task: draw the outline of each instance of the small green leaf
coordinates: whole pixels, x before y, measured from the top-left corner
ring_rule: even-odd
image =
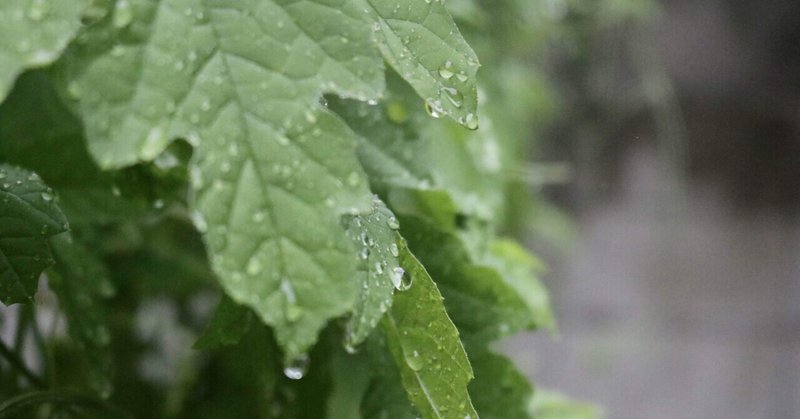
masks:
[[[598,408],[589,404],[575,401],[570,399],[562,394],[550,391],[537,390],[530,403],[529,410],[531,417],[538,419],[597,419],[603,417]]]
[[[227,296],[223,296],[216,309],[208,325],[203,333],[194,344],[192,348],[200,350],[211,349],[222,346],[232,345],[238,343],[241,339],[249,330],[252,319],[252,311],[246,307],[237,304]]]
[[[495,354],[484,349],[470,349],[469,356],[476,377],[469,385],[470,394],[481,419],[530,419],[528,408],[533,390],[526,377],[520,373],[507,357]]]
[[[411,253],[401,241],[400,252],[401,265],[414,281],[408,290],[395,295],[392,309],[382,322],[387,344],[399,370],[403,385],[411,402],[425,418],[478,418],[467,391],[467,385],[473,377],[473,373],[456,329],[446,312],[438,289],[424,268]]]
[[[81,12],[87,4],[87,0],[3,0],[0,4],[0,103],[4,100],[17,76],[24,70],[48,65],[55,61],[79,29]]]
[[[377,43],[384,57],[392,66],[416,91],[423,99],[431,116],[448,115],[464,126],[473,130],[478,128],[476,75],[479,65],[477,57],[461,35],[442,1],[420,0],[408,0],[401,3],[387,0],[366,0],[374,13],[373,29]]]
[[[45,184],[35,173],[4,164],[0,164],[0,300],[5,304],[30,302],[37,288],[39,277],[42,271],[54,263],[47,239],[52,236],[68,230],[68,222],[57,205],[55,192]]]
[[[364,341],[390,307],[394,289],[402,289],[407,286],[408,277],[399,263],[398,233],[399,221],[380,199],[373,198],[373,213],[348,217],[348,235],[353,241],[358,251],[359,265],[357,276],[360,292],[347,327],[345,343],[350,349]]]

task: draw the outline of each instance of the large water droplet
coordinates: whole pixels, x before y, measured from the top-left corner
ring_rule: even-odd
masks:
[[[452,62],[448,60],[445,63],[439,70],[439,72],[440,76],[446,80],[448,80],[453,77],[454,73],[452,69]]]
[[[41,196],[43,200],[48,202],[52,201],[54,197],[53,196],[51,193],[47,192],[43,192],[42,191]]]
[[[294,380],[298,380],[303,378],[307,371],[309,363],[309,359],[306,354],[302,354],[286,361],[285,366],[283,371],[285,376],[290,379]]]
[[[387,220],[387,224],[391,229],[396,230],[400,227],[400,226],[399,222],[395,216],[390,216]]]
[[[434,118],[438,118],[441,116],[442,110],[440,105],[436,102],[432,100],[426,100],[425,103],[425,108],[429,115]]]
[[[421,370],[424,364],[424,361],[420,355],[418,351],[414,350],[415,351],[405,353],[405,359],[406,363],[413,371],[417,371]]]

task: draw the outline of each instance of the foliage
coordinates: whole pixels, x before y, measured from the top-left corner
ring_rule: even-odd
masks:
[[[525,1],[485,2],[462,0],[449,4],[463,35],[441,0],[224,1],[220,0],[13,0],[0,3],[0,294],[3,304],[30,304],[54,291],[58,306],[50,320],[66,319],[70,339],[62,339],[56,326],[45,339],[26,309],[18,310],[17,341],[4,349],[2,398],[17,396],[4,407],[44,416],[103,417],[120,408],[136,417],[529,418],[532,386],[507,358],[493,352],[491,343],[524,330],[554,327],[546,291],[538,279],[542,264],[503,232],[519,230],[530,207],[521,177],[524,137],[533,127],[529,117],[551,107],[524,50],[539,39]],[[25,334],[36,335],[46,380],[40,380],[12,352],[26,349]],[[478,81],[479,55],[485,66]]]

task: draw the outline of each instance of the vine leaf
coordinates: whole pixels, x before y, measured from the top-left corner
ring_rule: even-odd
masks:
[[[37,289],[38,279],[43,270],[54,263],[47,238],[68,230],[67,220],[55,202],[55,194],[35,173],[5,164],[0,164],[0,301],[7,305],[13,303],[30,302]]]
[[[274,327],[276,339],[291,358],[309,349],[328,320],[351,311],[358,297],[358,284],[353,279],[359,259],[339,220],[342,215],[371,212],[367,179],[355,155],[355,137],[342,121],[319,102],[321,92],[364,101],[378,100],[384,91],[383,64],[371,30],[374,25],[401,20],[386,9],[386,4],[372,3],[380,21],[364,1],[267,1],[181,0],[171,1],[119,0],[110,15],[83,31],[66,55],[59,70],[64,92],[71,97],[86,126],[89,149],[104,169],[155,159],[174,138],[184,138],[196,147],[191,166],[195,226],[204,233],[212,264],[227,294],[236,302],[253,308],[264,322]],[[431,11],[440,18],[418,22],[441,36],[453,30],[452,20],[442,18],[442,6],[416,1],[409,3],[417,15]],[[418,41],[407,45],[416,57],[437,56],[446,52],[439,43],[429,47]],[[457,33],[445,36],[448,54],[461,47],[472,53]],[[430,74],[436,74],[439,64],[420,60]],[[474,83],[474,73],[465,67],[466,84]],[[466,65],[467,58],[454,57],[456,65]],[[392,29],[404,34],[403,24]],[[464,109],[472,109],[467,100]]]
[[[346,328],[345,344],[350,349],[364,341],[390,307],[394,289],[402,289],[407,285],[405,273],[398,260],[399,250],[397,243],[399,236],[396,230],[400,227],[398,220],[379,198],[375,197],[373,201],[373,213],[354,216],[348,220],[348,228],[347,233],[358,249],[360,263],[357,275],[360,292],[353,311]]]
[[[408,290],[395,294],[392,308],[382,322],[387,344],[398,367],[403,385],[411,402],[424,418],[478,418],[467,390],[467,385],[474,376],[456,328],[448,316],[442,301],[442,297],[433,281],[424,268],[401,240],[400,253],[401,265],[414,281]]]
[[[45,66],[55,61],[80,27],[81,12],[87,4],[87,0],[3,0],[0,4],[0,102],[5,98],[18,75],[26,69]]]
[[[444,0],[407,0],[401,3],[387,0],[365,0],[371,7],[375,21],[373,28],[378,45],[384,57],[401,76],[406,80],[424,100],[429,113],[433,116],[448,115],[466,127],[473,130],[478,128],[476,73],[479,66],[477,57],[461,35],[452,18],[445,7]]]

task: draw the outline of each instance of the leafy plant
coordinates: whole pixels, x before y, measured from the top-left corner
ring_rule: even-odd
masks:
[[[15,343],[3,346],[3,397],[0,414],[96,416],[121,415],[118,407],[137,416],[206,417],[407,418],[530,418],[532,387],[507,358],[491,350],[491,343],[526,329],[554,327],[547,296],[537,277],[543,266],[512,239],[498,234],[524,223],[525,193],[519,178],[525,118],[538,103],[521,101],[505,76],[524,69],[524,59],[510,50],[506,57],[485,40],[479,41],[492,64],[479,102],[476,57],[441,0],[266,1],[178,0],[5,0],[0,7],[0,207],[0,297],[4,304],[30,304],[18,310]],[[510,0],[497,8],[463,0],[450,5],[468,33],[476,36],[526,4]],[[58,326],[42,338],[31,303],[52,308],[52,292],[58,299],[50,321],[66,317],[70,342],[59,339]],[[22,362],[28,335],[34,336],[44,380]],[[499,42],[511,41],[514,28],[496,32]],[[41,273],[48,287],[37,286]]]

